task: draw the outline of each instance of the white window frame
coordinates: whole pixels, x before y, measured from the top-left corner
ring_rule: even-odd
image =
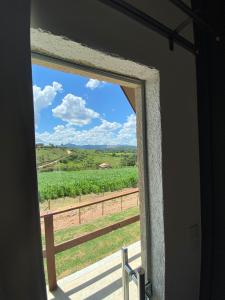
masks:
[[[101,80],[108,80],[119,85],[135,89],[135,93],[137,121],[137,134],[139,175],[141,230],[142,264],[146,272],[147,280],[151,281],[153,285],[153,299],[164,299],[165,293],[165,252],[164,229],[163,206],[162,154],[161,116],[160,111],[160,96],[159,89],[160,83],[158,70],[124,59],[107,54],[69,40],[38,29],[31,29],[31,39],[32,61],[37,64],[43,65],[50,68],[81,75]]]

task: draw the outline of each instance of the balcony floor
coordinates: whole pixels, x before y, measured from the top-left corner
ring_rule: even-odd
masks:
[[[122,295],[122,291],[121,266],[121,252],[119,251],[105,258],[90,266],[64,278],[58,281],[58,288],[54,293],[48,292],[48,300],[100,300],[104,299],[111,300],[118,300],[123,299]],[[141,265],[140,248],[140,241],[129,246],[128,249],[129,261],[132,268],[136,268]],[[134,283],[130,283],[130,300],[134,300],[137,299],[137,294],[136,287]]]

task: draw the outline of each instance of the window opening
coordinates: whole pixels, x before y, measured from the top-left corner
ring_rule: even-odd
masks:
[[[87,266],[95,266],[100,260],[103,264],[95,274],[90,274],[90,281],[103,269],[104,261],[110,265],[110,261],[122,247],[131,245],[131,256],[134,266],[140,266],[140,235],[139,212],[138,172],[137,153],[135,101],[135,90],[129,87],[119,85],[106,80],[95,79],[94,76],[87,77],[40,65],[32,64],[35,120],[36,156],[43,251],[46,279],[51,291],[56,289],[58,280],[63,283],[63,278],[71,274],[79,274],[79,270],[87,270]],[[111,267],[117,270],[119,280],[121,277],[120,268],[114,267],[121,263],[120,255]],[[95,294],[107,293],[107,286],[100,290],[95,290]],[[94,292],[90,285],[90,296]],[[112,286],[117,283],[113,281],[108,286]],[[111,293],[117,293],[116,289]]]

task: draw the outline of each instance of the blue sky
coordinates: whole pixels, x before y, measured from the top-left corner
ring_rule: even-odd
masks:
[[[136,117],[131,107],[119,86],[110,83],[50,69],[36,65],[32,65],[33,79],[33,84],[35,119],[36,142],[41,142],[45,144],[53,143],[57,145],[70,143],[80,145],[92,144],[99,145],[112,145],[116,144],[125,145],[136,145]]]

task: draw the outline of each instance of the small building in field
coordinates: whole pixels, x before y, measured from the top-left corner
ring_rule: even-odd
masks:
[[[100,170],[101,169],[105,169],[112,168],[110,164],[106,163],[103,163],[99,165]]]

